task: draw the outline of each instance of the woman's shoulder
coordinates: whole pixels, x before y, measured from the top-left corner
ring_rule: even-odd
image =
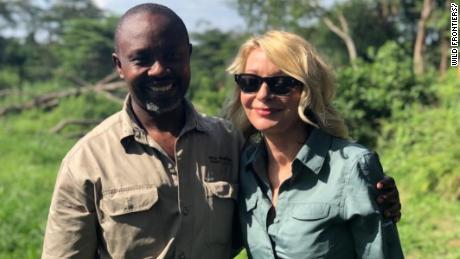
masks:
[[[369,182],[375,183],[376,182],[383,177],[383,170],[377,153],[362,145],[352,141],[334,137],[331,145],[330,154],[332,162],[341,160],[350,178],[354,178],[354,177],[364,179]]]
[[[352,140],[346,139],[341,138],[332,136],[330,151],[331,155],[335,157],[351,161],[356,161],[367,157],[375,153],[369,148]]]

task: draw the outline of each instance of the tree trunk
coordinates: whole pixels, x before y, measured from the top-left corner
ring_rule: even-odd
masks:
[[[443,35],[444,31],[445,30],[441,30],[440,34],[441,34],[440,53],[440,57],[439,70],[440,76],[444,76],[446,72],[448,67],[449,57],[449,43],[447,38]]]
[[[340,24],[340,28],[336,25],[327,17],[326,16],[323,20],[327,27],[333,32],[340,38],[343,40],[347,48],[348,53],[349,57],[350,63],[353,67],[357,67],[356,66],[355,62],[357,58],[357,53],[356,49],[355,44],[350,34],[348,24],[346,20],[346,19],[342,13],[339,13],[338,16]]]
[[[413,58],[414,74],[419,75],[423,73],[425,68],[424,65],[424,50],[425,46],[426,28],[426,24],[429,17],[431,13],[433,5],[433,0],[424,0],[422,9],[420,19],[417,26],[417,34],[414,47]]]
[[[387,20],[389,15],[390,9],[389,5],[387,1],[388,0],[380,0],[379,4],[378,4],[380,8],[378,9],[381,16],[384,20]]]

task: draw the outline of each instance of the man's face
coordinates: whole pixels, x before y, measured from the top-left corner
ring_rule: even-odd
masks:
[[[160,14],[146,14],[141,13],[128,18],[123,24],[119,32],[117,53],[113,54],[113,60],[121,77],[128,83],[130,93],[134,102],[143,109],[152,113],[160,114],[174,110],[180,106],[188,88],[190,80],[190,60],[191,48],[184,30],[174,21],[168,17]]]

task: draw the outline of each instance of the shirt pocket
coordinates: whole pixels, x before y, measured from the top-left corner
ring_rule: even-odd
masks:
[[[151,188],[144,190],[140,191],[136,191],[125,193],[120,193],[120,195],[116,195],[105,197],[100,201],[100,207],[103,212],[107,215],[111,217],[115,217],[120,216],[131,213],[146,211],[152,208],[157,202],[159,198],[157,188]]]
[[[297,220],[306,221],[311,221],[320,220],[325,218],[329,216],[330,209],[330,205],[329,204],[321,203],[310,203],[308,204],[299,204],[294,207],[291,212],[291,217]]]
[[[209,226],[208,228],[209,244],[213,244],[230,245],[232,238],[232,231],[233,227],[240,227],[238,226],[232,226],[235,206],[238,193],[238,185],[227,181],[210,181],[212,182],[205,181],[206,192],[209,208],[208,219]]]
[[[289,211],[287,220],[282,228],[282,233],[286,236],[290,236],[284,241],[290,248],[290,257],[295,258],[325,258],[333,252],[335,242],[334,237],[325,232],[329,224],[328,222],[333,216],[331,212],[331,205],[326,203],[300,203],[296,204],[292,204],[293,206]]]

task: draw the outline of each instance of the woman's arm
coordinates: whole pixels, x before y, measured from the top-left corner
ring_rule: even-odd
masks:
[[[358,258],[384,258],[393,259],[404,258],[396,226],[391,219],[383,217],[383,211],[378,205],[376,201],[379,194],[375,187],[378,182],[383,178],[383,171],[377,156],[375,154],[368,152],[358,158],[351,166],[344,190],[344,195],[343,214],[348,223],[349,228],[354,240],[355,248],[355,252]]]

